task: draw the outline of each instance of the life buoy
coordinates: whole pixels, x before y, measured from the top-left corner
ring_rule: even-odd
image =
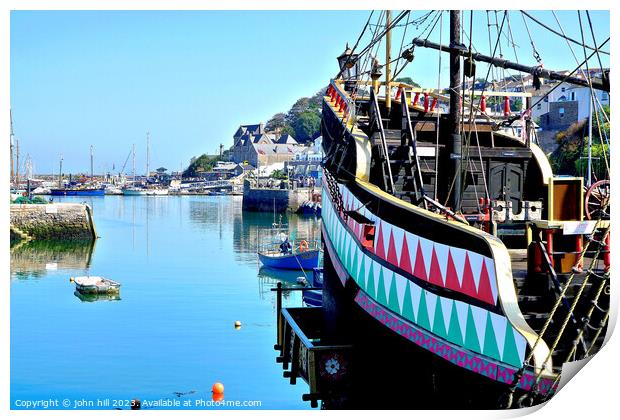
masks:
[[[308,242],[306,240],[302,240],[300,243],[299,248],[300,252],[304,252],[308,250]]]

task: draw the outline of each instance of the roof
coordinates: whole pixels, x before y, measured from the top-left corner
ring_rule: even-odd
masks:
[[[277,143],[280,144],[292,144],[294,145],[299,143],[293,138],[293,137],[288,134],[284,134],[278,139]]]
[[[240,163],[236,165],[235,168],[237,167],[241,167],[244,171],[248,171],[256,169],[255,168],[255,167],[249,164],[244,164]]]
[[[254,135],[263,134],[264,130],[262,122],[258,124],[241,125],[233,136],[233,138],[237,138],[247,133]]]
[[[301,152],[306,148],[304,146],[285,144],[258,144],[254,143],[253,146],[256,150],[258,154],[264,155],[271,154],[288,154],[292,155]]]
[[[253,143],[262,144],[271,144],[273,143],[271,139],[267,136],[263,134],[259,134],[261,135],[257,135],[252,141]]]

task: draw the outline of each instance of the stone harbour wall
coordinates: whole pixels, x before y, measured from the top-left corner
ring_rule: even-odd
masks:
[[[55,204],[10,204],[10,223],[11,239],[28,237],[36,239],[96,239],[96,232],[91,208],[87,204],[71,203],[59,203]]]
[[[281,213],[288,211],[295,212],[303,202],[311,198],[311,190],[308,188],[298,188],[293,190],[283,189],[253,188],[248,188],[247,185],[244,189],[242,210],[264,212],[274,212],[274,207],[276,213]],[[320,192],[320,188],[315,188],[315,192]]]

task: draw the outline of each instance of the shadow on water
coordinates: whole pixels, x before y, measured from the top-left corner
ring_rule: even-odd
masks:
[[[94,250],[96,241],[88,240],[31,240],[29,241],[20,241],[12,242],[10,248],[10,266],[12,275],[19,279],[31,277],[44,277],[48,271],[59,270],[84,270],[89,268]]]

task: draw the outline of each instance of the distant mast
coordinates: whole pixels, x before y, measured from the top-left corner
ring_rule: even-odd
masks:
[[[146,136],[147,136],[146,140],[147,140],[146,146],[147,145],[146,165],[146,178],[148,181],[149,173],[149,163],[150,165],[149,159],[149,155],[150,149],[149,151],[150,145],[150,132],[147,131]]]
[[[91,178],[91,182],[95,181],[94,180],[94,164],[93,166],[94,160],[94,154],[93,145],[91,145],[90,148],[90,166]]]
[[[17,189],[20,181],[19,176],[19,168],[20,170],[19,163],[19,139],[15,139],[16,155],[16,164],[15,181],[15,185]]]
[[[62,170],[63,156],[61,153],[60,157],[59,170],[59,178],[58,185],[59,183],[59,188],[62,188]]]
[[[136,174],[135,155],[135,144],[133,144],[132,147],[132,172],[133,182],[135,185],[136,178]]]
[[[13,127],[12,110],[10,110],[10,167],[11,165],[10,172],[10,181],[13,182],[15,177],[14,166],[14,134]]]

